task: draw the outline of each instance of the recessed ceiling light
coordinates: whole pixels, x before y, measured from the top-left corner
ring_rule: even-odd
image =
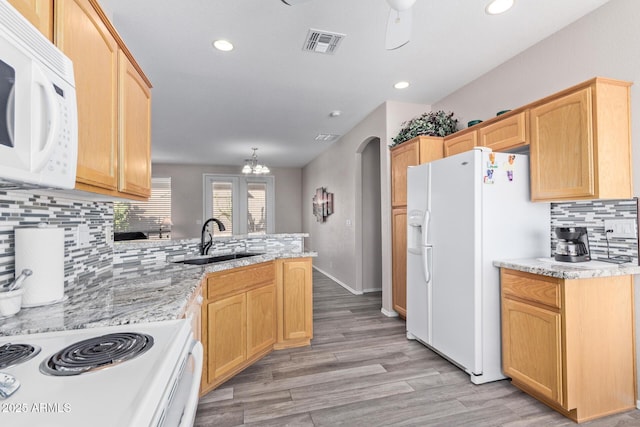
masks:
[[[485,10],[487,14],[494,15],[503,13],[510,9],[514,4],[514,0],[493,0],[486,6]]]
[[[399,89],[404,89],[410,86],[409,82],[405,81],[401,81],[394,84],[394,88]]]
[[[221,39],[213,42],[213,46],[217,49],[221,51],[229,51],[233,50],[234,47],[232,43],[226,40]]]

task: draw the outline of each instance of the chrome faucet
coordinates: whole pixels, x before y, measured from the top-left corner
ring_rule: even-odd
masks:
[[[213,227],[212,230],[209,234],[209,241],[205,244],[205,235],[208,226],[211,222],[215,222],[218,226],[219,231],[225,231],[225,227],[223,223],[219,220],[215,218],[208,218],[203,225],[201,232],[200,255],[206,255],[210,249],[213,243]]]

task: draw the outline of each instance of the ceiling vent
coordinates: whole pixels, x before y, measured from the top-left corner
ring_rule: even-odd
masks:
[[[323,133],[319,134],[315,137],[315,141],[322,142],[329,142],[334,141],[339,138],[340,135],[330,134],[321,134]]]
[[[345,34],[335,33],[319,30],[309,29],[303,48],[303,50],[317,53],[334,54],[341,41],[345,36]]]

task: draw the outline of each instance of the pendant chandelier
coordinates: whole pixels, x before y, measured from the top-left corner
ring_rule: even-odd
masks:
[[[242,170],[242,173],[247,174],[266,174],[270,173],[269,168],[265,165],[259,164],[257,154],[256,152],[258,148],[252,148],[253,152],[251,158],[245,159],[245,163]]]

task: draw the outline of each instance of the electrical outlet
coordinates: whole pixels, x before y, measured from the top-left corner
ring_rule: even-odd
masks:
[[[90,242],[90,230],[89,226],[85,224],[82,224],[77,227],[76,232],[76,241],[77,247],[81,248],[84,247],[89,246]]]
[[[605,219],[604,222],[605,233],[606,233],[608,237],[631,238],[637,237],[636,221],[632,219]]]

